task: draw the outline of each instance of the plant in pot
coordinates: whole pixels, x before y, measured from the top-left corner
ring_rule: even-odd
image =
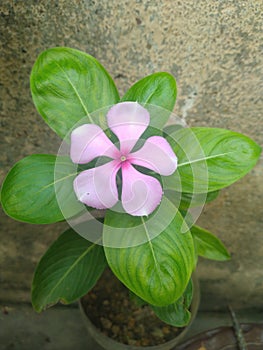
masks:
[[[51,246],[41,259],[36,269],[32,285],[32,303],[35,310],[39,312],[59,302],[67,304],[82,299],[81,308],[90,310],[90,317],[104,304],[108,314],[96,316],[106,332],[120,342],[109,340],[91,325],[91,334],[105,347],[118,349],[122,341],[130,346],[151,346],[155,348],[169,348],[178,342],[169,339],[174,330],[188,325],[197,307],[191,307],[193,292],[192,276],[199,255],[209,259],[226,260],[230,257],[222,242],[210,232],[195,225],[204,204],[216,198],[221,189],[230,185],[245,175],[255,166],[261,151],[260,147],[247,136],[225,129],[201,127],[190,128],[172,114],[176,98],[176,81],[169,73],[161,72],[152,74],[135,83],[121,98],[111,77],[95,58],[75,49],[59,47],[46,50],[40,54],[33,67],[30,81],[33,100],[38,111],[47,123],[63,140],[57,155],[43,154],[30,155],[16,163],[7,175],[1,188],[1,203],[6,214],[15,219],[33,224],[48,224],[67,220],[70,226]],[[147,324],[152,316],[155,327],[150,338],[165,344],[156,347],[142,335],[132,332],[135,320],[135,314],[140,321],[145,314]],[[126,305],[126,317],[120,318],[117,326],[110,318],[114,313],[108,307],[116,296],[119,305]],[[123,302],[114,278],[120,281],[126,293]],[[107,291],[107,299],[97,298],[102,289]],[[161,327],[168,337],[158,335]],[[131,319],[127,315],[129,309],[134,313]],[[130,291],[131,305],[127,298],[127,291]],[[100,278],[106,268],[105,281]],[[96,298],[101,305],[94,307]],[[123,336],[125,329],[130,334]]]

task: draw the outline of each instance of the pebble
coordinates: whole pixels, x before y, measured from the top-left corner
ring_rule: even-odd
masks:
[[[102,326],[106,329],[111,329],[112,325],[112,322],[110,320],[103,317],[100,318],[100,319]]]
[[[120,327],[116,325],[113,325],[111,329],[114,335],[118,335],[120,332]]]
[[[127,325],[129,329],[130,327],[130,329],[133,328],[134,328],[135,324],[135,319],[134,318],[130,318]]]
[[[155,328],[152,332],[152,333],[155,337],[162,338],[163,338],[163,333],[161,329],[159,328]]]
[[[169,327],[165,326],[163,327],[162,328],[162,332],[165,334],[170,334],[170,330]]]

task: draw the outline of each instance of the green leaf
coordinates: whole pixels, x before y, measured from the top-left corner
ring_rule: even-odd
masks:
[[[119,100],[119,96],[113,80],[99,62],[93,57],[80,51],[74,49],[62,47],[47,49],[37,59],[32,70],[30,82],[33,100],[38,111],[50,127],[61,137],[65,137],[68,133],[82,118],[87,117],[86,122],[99,124],[99,120],[92,118],[90,114],[95,111],[104,107],[117,103]]]
[[[83,238],[71,229],[65,232],[54,242],[41,259],[36,269],[32,285],[32,303],[35,310],[39,312],[50,306],[55,304],[60,301],[66,304],[71,303],[75,301],[87,293],[95,284],[106,266],[106,262],[102,246],[90,242]]]
[[[212,191],[214,192],[209,192],[205,194],[201,193],[196,194],[188,193],[182,193],[181,204],[184,209],[189,209],[187,208],[199,206],[205,203],[208,203],[214,200],[218,197],[219,193],[219,191]]]
[[[256,164],[261,152],[261,148],[252,140],[246,136],[238,133],[223,129],[215,128],[183,128],[173,133],[168,137],[178,158],[178,166],[177,171],[172,175],[163,179],[165,188],[171,188],[180,192],[195,193],[204,193],[218,190],[230,185],[241,178],[249,172]]]
[[[175,132],[176,132],[184,127],[182,124],[172,124],[165,126],[163,129],[163,136],[165,137],[169,137],[169,135]]]
[[[194,288],[194,284],[192,278],[191,278],[186,288],[182,297],[183,299],[184,306],[189,309],[191,305],[193,298]]]
[[[190,306],[193,294],[193,289],[192,282],[191,279],[182,297],[179,298],[175,303],[162,307],[151,306],[155,314],[159,318],[164,322],[170,325],[177,327],[183,327],[187,325],[190,321],[191,317],[191,313],[188,309]]]
[[[166,72],[158,72],[145,77],[134,84],[125,94],[121,99],[121,101],[136,101],[141,104],[145,105],[149,104],[158,106],[171,111],[173,110],[175,104],[177,91],[176,82],[173,76]]]
[[[148,218],[140,217],[133,217],[129,215],[110,211],[106,214],[103,233],[105,254],[109,265],[114,273],[127,288],[144,300],[153,305],[161,306],[168,305],[176,301],[182,294],[188,283],[195,264],[195,252],[192,238],[181,215],[167,199],[163,198],[159,212],[152,213]],[[140,244],[137,242],[144,236],[144,242]],[[168,221],[169,212],[173,215],[170,221]],[[121,248],[113,247],[113,241],[116,247],[118,242]],[[156,232],[160,232],[159,236]]]
[[[195,242],[197,253],[198,255],[208,259],[223,261],[229,260],[231,257],[226,248],[223,244],[218,238],[208,231],[200,227],[196,226],[192,226],[191,228],[191,232],[193,236]]]
[[[10,171],[3,183],[1,191],[1,199],[3,208],[7,215],[15,219],[20,221],[38,224],[45,224],[52,223],[64,220],[65,213],[71,216],[83,210],[73,191],[73,181],[76,174],[76,166],[70,161],[68,157],[57,157],[54,155],[43,155],[32,155],[25,158],[16,163]],[[62,213],[57,200],[56,193],[60,199],[66,209]],[[56,165],[59,170],[56,176],[56,182],[54,179]]]
[[[148,109],[151,115],[151,125],[157,129],[163,127],[170,115],[170,113],[173,109],[175,104],[177,91],[176,82],[173,76],[168,73],[164,72],[159,72],[150,75],[140,80],[133,85],[125,94],[120,101],[136,101]],[[160,107],[155,109],[155,106]]]
[[[166,190],[165,193],[166,197],[170,200],[177,206],[178,206],[180,210],[186,210],[190,208],[201,206],[212,201],[216,199],[219,194],[219,191],[215,191],[206,193],[187,193],[183,192],[181,193],[174,191],[170,190]]]
[[[139,307],[147,305],[147,304],[144,300],[139,297],[134,293],[130,290],[129,291],[129,298],[135,305]]]

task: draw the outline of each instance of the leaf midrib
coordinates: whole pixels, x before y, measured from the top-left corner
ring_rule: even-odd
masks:
[[[62,181],[78,174],[78,172],[74,173],[72,173],[65,176],[57,180],[53,181],[50,183],[44,186],[38,191],[35,193],[40,193],[50,187]]]
[[[161,282],[162,280],[161,275],[161,271],[160,266],[156,257],[156,256],[152,242],[149,235],[148,230],[143,217],[141,217],[141,220],[146,233],[147,239],[150,249],[153,259],[155,267],[156,267],[157,274],[160,280]]]
[[[149,94],[149,95],[143,103],[144,107],[145,106],[155,93],[155,89],[153,92]]]
[[[94,124],[94,122],[89,113],[84,102],[78,92],[77,89],[66,72],[61,65],[57,62],[55,62],[58,67],[64,74],[67,80],[72,88],[80,103],[85,113],[85,115],[89,118],[90,122]]]
[[[192,164],[197,162],[204,161],[211,159],[213,159],[228,155],[232,153],[237,153],[232,151],[233,152],[227,152],[214,155],[203,157],[205,158],[201,158],[186,162],[182,163],[180,163],[176,166],[179,167]]]

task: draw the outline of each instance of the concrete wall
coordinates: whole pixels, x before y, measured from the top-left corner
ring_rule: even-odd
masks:
[[[31,100],[29,88],[29,74],[34,61],[42,50],[55,46],[67,46],[80,49],[95,56],[106,68],[114,78],[121,94],[135,81],[150,73],[163,70],[171,72],[178,81],[178,100],[174,111],[190,125],[222,127],[244,133],[261,143],[263,132],[262,101],[262,22],[263,4],[261,0],[200,0],[165,0],[107,1],[78,0],[14,1],[2,0],[0,6],[0,35],[1,139],[1,180],[14,162],[31,153],[41,153],[56,152],[60,141],[37,114]],[[198,266],[202,289],[202,307],[207,309],[222,308],[228,303],[237,308],[252,307],[262,307],[263,275],[262,165],[262,158],[256,168],[242,180],[222,193],[216,202],[209,205],[200,219],[200,224],[218,234],[228,247],[233,256],[232,261],[225,263],[212,263],[202,260]],[[30,299],[29,288],[35,264],[50,243],[64,229],[63,225],[37,226],[15,222],[1,214],[1,245],[0,249],[1,277],[0,301],[26,301]]]

